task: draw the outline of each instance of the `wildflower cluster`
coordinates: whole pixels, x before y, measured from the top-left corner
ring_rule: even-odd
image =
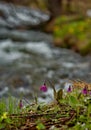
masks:
[[[65,89],[67,93],[70,93],[74,91],[74,88],[76,91],[76,89],[80,90],[77,88],[76,88],[74,84],[70,83],[65,83],[64,89]],[[82,96],[83,95],[91,95],[91,90],[88,89],[88,84],[87,86],[84,82],[84,87],[82,87],[80,88]],[[47,92],[48,88],[46,85],[46,83],[45,83],[41,86],[40,87],[40,91],[45,92]],[[79,83],[79,82],[78,81],[78,83]],[[78,86],[79,86],[79,85],[78,84]],[[59,91],[60,91],[60,90],[59,89]]]

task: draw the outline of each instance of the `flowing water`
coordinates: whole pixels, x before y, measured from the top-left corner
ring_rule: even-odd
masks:
[[[27,98],[28,98],[32,99],[35,93],[36,94],[37,93],[39,97],[42,97],[42,99],[47,100],[51,100],[52,96],[52,92],[51,85],[47,82],[48,89],[48,93],[44,93],[40,92],[39,88],[44,82],[46,78],[53,82],[53,83],[58,90],[59,87],[63,87],[63,83],[67,81],[69,80],[67,79],[80,79],[85,80],[89,82],[91,81],[90,75],[91,71],[91,61],[90,57],[84,57],[84,58],[70,50],[63,49],[59,48],[57,48],[44,41],[36,42],[13,42],[12,40],[8,39],[6,40],[0,41],[0,96],[7,96],[10,92],[13,96],[20,97],[20,95],[22,95]]]

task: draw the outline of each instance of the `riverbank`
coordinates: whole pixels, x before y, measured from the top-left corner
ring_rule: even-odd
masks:
[[[80,129],[83,130],[87,129],[91,129],[91,110],[90,112],[91,107],[90,102],[91,104],[91,84],[89,84],[83,81],[78,81],[74,80],[76,81],[71,81],[70,85],[66,85],[69,83],[66,83],[65,89],[60,89],[57,91],[55,91],[55,87],[53,85],[52,88],[54,93],[54,97],[53,102],[52,102],[48,104],[42,103],[38,103],[37,101],[37,97],[35,97],[35,101],[31,103],[29,101],[27,106],[24,106],[23,101],[21,98],[19,102],[18,101],[16,108],[14,106],[16,101],[12,102],[12,98],[9,99],[9,105],[5,106],[6,105],[3,99],[3,102],[0,101],[0,109],[3,111],[0,114],[0,130],[5,130],[3,129],[12,130],[31,130],[43,130],[47,129],[52,130],[71,130],[75,129],[74,130]],[[48,88],[47,87],[45,92],[44,89],[44,84],[40,90],[41,91],[42,89],[45,93],[46,92]],[[1,109],[2,106],[3,109]]]

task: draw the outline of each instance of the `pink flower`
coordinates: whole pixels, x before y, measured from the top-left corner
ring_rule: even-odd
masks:
[[[22,100],[20,100],[19,103],[19,108],[22,109],[23,105]]]
[[[67,92],[72,92],[72,89],[70,85],[69,88],[68,87]]]
[[[47,87],[45,83],[43,83],[45,84],[41,86],[40,89],[42,92],[47,92]]]
[[[85,95],[89,94],[88,93],[88,90],[86,86],[82,89],[82,94]]]

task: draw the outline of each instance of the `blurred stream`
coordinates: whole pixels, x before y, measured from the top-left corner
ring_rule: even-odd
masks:
[[[51,87],[47,82],[49,89],[48,93],[44,94],[41,92],[40,94],[39,88],[43,83],[46,78],[50,79],[55,85],[56,89],[63,85],[64,82],[68,81],[68,79],[80,79],[85,80],[89,82],[91,81],[90,75],[91,69],[91,61],[90,57],[84,58],[70,50],[56,48],[52,46],[51,47],[49,43],[43,41],[37,42],[23,42],[25,43],[19,42],[13,42],[12,40],[8,39],[6,40],[0,41],[0,96],[7,96],[8,93],[10,93],[14,96],[18,96],[18,97],[22,94],[27,98],[31,98],[32,100],[34,93],[38,93],[38,95],[43,97],[44,99],[47,98],[51,99],[51,97],[50,92],[52,95]]]

